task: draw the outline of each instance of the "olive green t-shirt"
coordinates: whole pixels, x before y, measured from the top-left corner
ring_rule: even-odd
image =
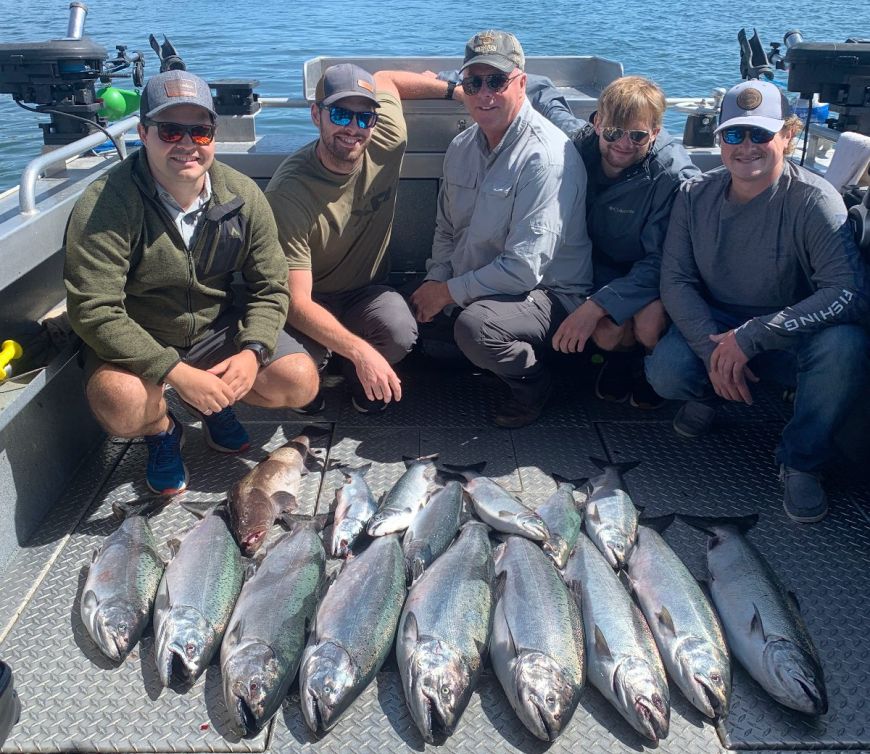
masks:
[[[311,269],[314,293],[335,293],[358,289],[383,278],[388,272],[387,248],[389,244],[402,159],[407,141],[407,132],[400,101],[388,94],[381,94],[378,121],[359,169],[350,175],[339,175],[325,169],[315,152],[317,141],[312,142],[284,160],[264,191],[275,216],[280,241],[291,269]]]

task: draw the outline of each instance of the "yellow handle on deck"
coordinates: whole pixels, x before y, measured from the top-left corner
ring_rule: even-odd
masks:
[[[5,340],[0,345],[0,382],[4,381],[11,376],[11,369],[10,362],[19,358],[23,355],[23,348],[19,343],[13,340]]]

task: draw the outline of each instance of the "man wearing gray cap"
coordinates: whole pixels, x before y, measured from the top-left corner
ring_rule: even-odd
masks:
[[[460,74],[466,108],[476,124],[453,138],[444,160],[444,177],[439,196],[435,236],[425,280],[410,298],[418,321],[442,329],[447,322],[457,346],[474,365],[492,372],[506,384],[511,394],[494,416],[495,425],[507,428],[522,427],[537,420],[550,394],[550,375],[541,358],[561,322],[584,301],[592,286],[591,246],[586,230],[585,213],[575,208],[585,206],[586,171],[579,155],[563,132],[534,110],[525,97],[525,55],[515,35],[491,29],[475,35],[468,41]],[[421,327],[422,347],[427,352],[427,325]]]
[[[787,423],[775,454],[785,488],[784,509],[797,522],[818,522],[829,508],[819,475],[834,453],[833,434],[868,381],[868,339],[858,320],[866,310],[866,277],[863,263],[849,231],[843,200],[828,182],[786,159],[799,124],[779,89],[770,82],[750,80],[731,88],[723,98],[718,129],[723,166],[684,183],[676,199],[663,252],[660,294],[674,324],[646,361],[647,378],[662,397],[687,401],[674,418],[674,430],[684,437],[695,438],[711,430],[716,408],[724,400],[752,403],[750,384],[766,379],[796,388],[793,418]]]
[[[237,453],[249,448],[250,439],[231,408],[238,401],[271,408],[305,405],[317,391],[317,372],[309,356],[295,351],[282,329],[287,309],[286,264],[267,202],[253,181],[214,160],[215,112],[208,84],[184,70],[171,70],[150,78],[142,94],[138,132],[144,147],[89,185],[72,212],[66,238],[65,284],[71,325],[83,340],[87,398],[94,413],[107,432],[120,437],[145,436],[148,453],[146,483],[153,492],[171,495],[186,488],[189,477],[181,455],[183,427],[168,410],[163,388],[170,385],[201,422],[207,444],[223,453]],[[237,272],[244,282],[237,298],[230,283]]]
[[[389,246],[401,166],[407,140],[401,98],[451,98],[454,88],[434,78],[402,71],[379,71],[373,75],[355,64],[345,63],[327,67],[318,83],[310,115],[320,137],[286,159],[279,167],[265,191],[278,225],[279,237],[289,263],[290,306],[286,326],[291,338],[323,368],[332,353],[342,356],[342,368],[351,393],[353,406],[361,413],[379,412],[402,397],[401,381],[393,368],[412,348],[418,335],[415,320],[401,295],[386,284]],[[323,409],[325,400],[320,395],[300,412],[313,414]]]

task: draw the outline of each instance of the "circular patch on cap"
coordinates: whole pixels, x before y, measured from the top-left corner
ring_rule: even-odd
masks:
[[[761,105],[763,98],[762,94],[759,90],[750,87],[745,89],[737,96],[736,103],[739,108],[745,110],[753,110],[757,108]]]

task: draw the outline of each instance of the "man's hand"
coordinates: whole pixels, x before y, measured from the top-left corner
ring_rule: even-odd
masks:
[[[583,351],[588,340],[592,335],[601,319],[606,315],[606,311],[594,301],[588,299],[565,319],[557,330],[552,340],[553,349],[566,353],[577,353]]]
[[[204,414],[208,415],[218,412],[235,402],[235,397],[232,388],[218,377],[204,370],[179,362],[166,375],[165,382],[174,388],[183,401],[189,404]]]
[[[410,302],[417,321],[425,323],[430,321],[448,305],[456,303],[450,294],[447,283],[434,281],[424,281],[410,297]]]
[[[242,349],[240,352],[211,367],[208,372],[218,377],[231,388],[233,395],[233,402],[240,400],[250,391],[258,374],[259,366],[255,353],[249,349]]]
[[[752,405],[752,396],[746,380],[757,383],[759,380],[747,365],[748,359],[737,342],[734,329],[725,333],[709,335],[710,339],[717,344],[710,361],[709,376],[715,391],[719,396],[728,400],[743,402],[748,405]]]
[[[401,400],[402,394],[400,379],[385,358],[373,347],[365,341],[361,341],[352,358],[356,371],[357,376],[369,400],[381,400],[387,403]]]

